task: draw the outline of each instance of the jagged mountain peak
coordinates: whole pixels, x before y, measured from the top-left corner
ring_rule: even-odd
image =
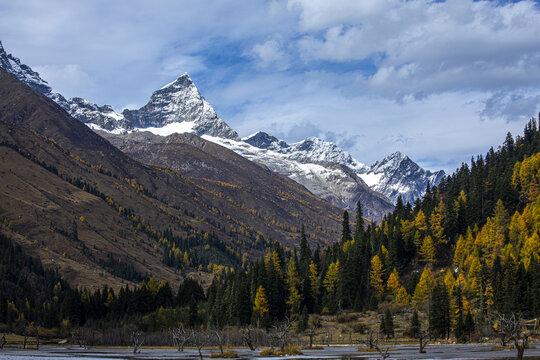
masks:
[[[423,169],[406,155],[398,151],[396,151],[383,159],[374,163],[371,167],[369,171],[360,173],[359,176],[373,189],[384,194],[395,203],[400,195],[405,203],[409,202],[412,203],[424,194],[428,182],[436,186],[446,174],[442,170],[434,172]]]
[[[195,86],[192,80],[187,72],[185,72],[181,75],[175,80],[163,86],[160,90],[171,88],[187,87],[191,86]]]
[[[205,135],[230,139],[239,139],[238,135],[231,127],[218,117],[213,107],[202,96],[188,74],[184,73],[174,81],[153,92],[148,103],[137,110],[124,110],[122,114],[135,128],[144,129],[151,131],[156,128],[162,128],[167,127],[171,133],[178,132],[192,132],[198,135]],[[174,126],[180,123],[184,123],[183,126]],[[160,129],[159,133],[163,135],[164,131]]]
[[[279,152],[287,151],[285,150],[290,147],[286,142],[275,137],[263,131],[259,131],[255,133],[246,137],[242,138],[242,142],[243,141],[257,148],[271,150]]]
[[[21,63],[20,59],[6,52],[1,42],[0,43],[0,66],[20,81],[38,91],[48,96],[52,95],[52,90],[46,81],[42,79],[38,73],[25,64]]]

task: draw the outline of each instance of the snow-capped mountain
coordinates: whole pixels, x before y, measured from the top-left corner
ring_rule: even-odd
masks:
[[[231,127],[218,117],[214,109],[204,98],[200,93],[186,72],[176,80],[166,85],[153,93],[148,103],[138,110],[124,110],[123,115],[134,127],[140,129],[169,127],[172,130],[181,130],[181,132],[190,132],[200,135],[208,135],[222,138],[233,139],[239,139],[238,135]],[[177,129],[178,124],[181,124],[182,129]]]
[[[404,203],[410,202],[412,204],[416,199],[421,197],[425,192],[428,182],[432,185],[437,185],[446,174],[443,170],[432,172],[424,169],[414,162],[407,156],[399,152],[395,152],[382,160],[374,163],[369,169],[369,171],[361,172],[358,175],[374,190],[384,194],[395,203],[400,195]]]
[[[355,159],[348,153],[333,143],[313,137],[291,144],[263,132],[258,132],[243,139],[227,124],[218,117],[214,108],[204,99],[187,73],[153,93],[148,103],[137,110],[128,110],[118,113],[109,105],[99,106],[81,98],[66,99],[60,94],[54,93],[49,85],[31,68],[21,63],[19,59],[7,54],[0,43],[0,65],[21,81],[54,100],[71,115],[93,129],[116,134],[126,134],[136,131],[148,131],[164,137],[176,133],[193,133],[232,150],[248,159],[273,171],[285,175],[301,184],[317,196],[343,208],[354,210],[358,200],[362,201],[366,217],[377,221],[391,209],[400,194],[405,202],[412,202],[424,193],[428,180],[432,185],[437,185],[445,174],[441,171],[432,173],[423,169],[403,154],[395,153],[369,167]]]
[[[312,137],[290,145],[266,133],[260,131],[252,135],[241,139],[257,148],[269,150],[279,153],[285,158],[306,164],[310,163],[325,166],[332,164],[339,164],[347,167],[363,180],[370,188],[386,196],[394,205],[400,195],[404,203],[413,202],[424,194],[428,182],[432,185],[437,185],[445,175],[444,171],[431,172],[423,169],[408,157],[399,152],[394,153],[368,167],[354,158],[348,153],[333,143]],[[266,166],[272,167],[271,163]]]

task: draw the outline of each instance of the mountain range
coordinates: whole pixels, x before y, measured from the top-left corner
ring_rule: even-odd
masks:
[[[423,169],[405,155],[397,152],[369,166],[363,164],[333,143],[313,137],[291,144],[263,132],[258,132],[243,139],[227,124],[217,116],[216,112],[200,93],[187,73],[153,93],[147,104],[137,110],[124,110],[121,114],[108,105],[99,106],[81,98],[68,99],[52,90],[38,74],[15,57],[6,53],[0,43],[0,56],[1,66],[18,79],[56,102],[72,116],[100,133],[129,154],[142,161],[151,163],[150,158],[158,159],[156,154],[161,151],[169,153],[168,162],[160,160],[160,165],[174,167],[173,163],[178,161],[170,150],[157,148],[172,146],[182,141],[188,141],[186,137],[175,137],[171,142],[170,135],[181,133],[191,133],[229,149],[246,158],[277,173],[287,176],[305,187],[315,195],[339,207],[354,210],[358,201],[362,201],[365,217],[378,221],[391,210],[400,195],[404,203],[413,202],[424,194],[428,182],[436,186],[445,175],[442,170],[433,173]],[[142,137],[134,134],[145,131],[156,135],[146,147],[153,150],[155,154],[144,154],[142,149],[146,146],[139,141]],[[183,166],[176,170],[185,175]]]
[[[105,284],[117,286],[126,281],[140,281],[148,273],[177,285],[183,275],[204,276],[200,270],[212,272],[215,266],[239,266],[245,261],[259,257],[276,240],[289,249],[297,247],[301,226],[305,225],[309,244],[325,246],[339,239],[342,210],[314,196],[298,183],[255,164],[233,152],[192,134],[178,134],[168,137],[177,165],[168,166],[148,160],[143,163],[132,158],[67,113],[54,101],[23,84],[5,71],[0,69],[0,211],[0,233],[16,241],[27,253],[39,256],[45,264],[58,268],[69,282],[85,286]],[[140,136],[145,147],[156,143],[151,137],[158,137],[147,132],[135,132],[129,136]],[[166,159],[159,146],[155,150],[158,159]],[[146,156],[155,154],[146,150]]]

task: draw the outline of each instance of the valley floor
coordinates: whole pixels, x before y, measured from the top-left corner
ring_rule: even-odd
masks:
[[[43,346],[38,350],[25,350],[18,348],[5,348],[0,351],[0,359],[5,360],[65,359],[97,359],[102,360],[115,359],[198,359],[198,353],[196,349],[187,349],[183,352],[179,352],[175,349],[169,348],[143,348],[140,354],[133,354],[130,348],[101,348],[81,349],[77,347]],[[495,348],[493,344],[484,345],[478,344],[461,344],[459,345],[428,345],[425,354],[419,354],[416,346],[405,346],[401,345],[393,347],[389,352],[389,359],[514,359],[517,351],[511,349],[500,350]],[[303,355],[287,357],[297,359],[376,359],[380,358],[377,352],[369,352],[363,348],[359,351],[357,346],[330,346],[320,350],[303,350]],[[540,359],[540,344],[533,344],[530,349],[525,350],[525,359]],[[258,357],[259,352],[242,349],[235,349],[241,359],[252,359]],[[217,349],[203,349],[203,358],[209,358],[211,353],[216,353]]]

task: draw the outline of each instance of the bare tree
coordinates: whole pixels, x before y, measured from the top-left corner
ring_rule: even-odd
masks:
[[[429,340],[424,331],[420,331],[417,333],[417,337],[419,341],[419,353],[426,353],[425,347],[427,344]]]
[[[27,345],[28,331],[28,326],[24,326],[23,335],[24,336],[23,349],[26,349]]]
[[[223,351],[224,335],[223,330],[216,328],[215,328],[211,330],[211,331],[215,338],[217,343],[220,350],[220,353],[222,354],[225,352]]]
[[[207,331],[203,330],[198,331],[194,330],[192,330],[192,335],[193,341],[198,350],[200,360],[204,359],[203,358],[202,351],[201,351],[204,346],[208,344],[209,339],[209,335]]]
[[[282,352],[286,351],[285,350],[285,347],[288,342],[288,334],[290,329],[292,325],[293,324],[287,316],[285,320],[273,326],[273,330],[271,336],[273,338],[277,341]]]
[[[41,325],[37,325],[36,327],[35,325],[35,332],[36,342],[36,346],[37,350],[39,350],[40,342],[39,334],[40,326]]]
[[[179,327],[175,328],[169,330],[169,333],[173,340],[173,342],[178,349],[179,352],[183,352],[185,343],[193,336],[193,332],[191,331],[186,330],[183,324],[182,323]]]
[[[526,330],[521,314],[513,313],[509,315],[501,314],[496,314],[497,326],[492,328],[502,342],[506,343],[512,341],[517,352],[516,359],[520,360],[523,359],[523,355],[529,341],[529,337],[535,333],[536,325],[532,333]]]
[[[373,349],[375,349],[375,347],[379,339],[378,332],[376,337],[375,335],[375,332],[371,329],[367,330],[366,339],[362,341],[370,350]]]
[[[133,352],[134,354],[139,353],[144,342],[145,341],[144,334],[140,331],[133,330],[130,335],[130,340],[131,344],[133,347]]]
[[[313,346],[313,340],[316,335],[316,331],[314,327],[310,327],[306,332],[309,337],[309,347],[312,348]]]
[[[244,327],[241,328],[241,332],[242,338],[243,343],[247,345],[250,349],[252,351],[256,350],[258,344],[253,341],[252,335],[254,332],[254,330],[251,325],[250,326]]]
[[[85,341],[84,330],[81,328],[76,328],[72,330],[72,339],[74,343],[75,344],[79,345],[80,348],[87,349],[89,348]]]
[[[381,357],[381,360],[383,360],[389,357],[390,355],[389,353],[390,347],[384,348],[386,349],[381,349],[376,342],[374,345],[375,348],[379,353]]]

